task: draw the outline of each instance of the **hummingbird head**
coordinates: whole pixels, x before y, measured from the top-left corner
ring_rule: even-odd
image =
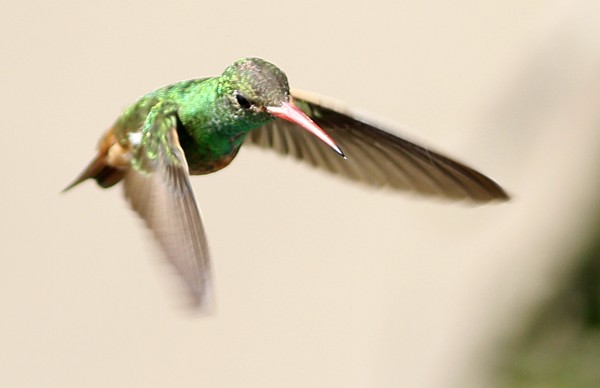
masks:
[[[290,96],[287,76],[273,64],[258,58],[243,58],[236,61],[225,69],[221,77],[221,86],[223,94],[240,116],[250,117],[256,115],[271,118],[267,106],[279,106],[283,103],[289,101]]]
[[[284,72],[274,65],[260,58],[242,58],[227,67],[220,78],[222,95],[229,100],[229,104],[235,111],[235,117],[245,120],[249,123],[258,124],[251,126],[258,127],[275,118],[279,118],[289,121],[302,127],[320,139],[342,156],[344,154],[327,133],[316,124],[291,101],[288,79]]]

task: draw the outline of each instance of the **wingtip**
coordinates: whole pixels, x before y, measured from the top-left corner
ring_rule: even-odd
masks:
[[[507,202],[511,200],[512,200],[512,196],[510,195],[502,189],[501,190],[498,194],[494,199],[495,201],[502,202]]]
[[[191,291],[188,296],[189,303],[187,307],[190,312],[195,316],[200,317],[206,317],[216,315],[216,309],[217,311],[213,290],[211,284],[206,284],[204,288],[200,289],[188,290]],[[210,283],[210,279],[206,281]]]
[[[479,196],[471,196],[470,199],[476,203],[481,204],[499,204],[507,202],[512,200],[512,196],[507,193],[503,188],[498,185],[495,185],[493,190],[487,189],[487,194]]]
[[[498,198],[499,200],[504,201],[509,201],[512,199],[512,195],[508,194],[504,189],[500,188],[501,192],[499,197]]]
[[[500,185],[490,178],[486,178],[490,181],[491,186],[488,188],[488,192],[489,192],[491,196],[490,201],[495,202],[506,202],[511,200],[511,195],[508,194]]]

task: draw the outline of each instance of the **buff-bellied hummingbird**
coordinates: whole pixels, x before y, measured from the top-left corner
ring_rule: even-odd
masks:
[[[313,94],[290,89],[286,75],[273,64],[258,58],[244,58],[233,62],[220,76],[179,82],[156,90],[142,97],[122,113],[115,123],[100,140],[96,157],[65,191],[89,178],[95,179],[102,188],[110,187],[122,181],[126,198],[152,231],[167,257],[187,285],[196,306],[203,307],[211,281],[211,263],[207,240],[189,177],[218,171],[232,161],[243,144],[252,144],[286,154],[338,175],[374,186],[386,186],[399,190],[412,190],[418,193],[483,203],[494,200],[508,200],[508,194],[492,180],[471,168],[433,151],[413,143],[376,124],[366,116],[357,114],[340,104]]]

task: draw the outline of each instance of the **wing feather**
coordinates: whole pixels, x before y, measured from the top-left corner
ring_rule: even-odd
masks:
[[[134,209],[144,220],[155,236],[169,261],[186,284],[195,305],[201,309],[207,306],[211,284],[211,263],[207,240],[200,214],[190,182],[187,161],[178,140],[176,111],[170,106],[154,106],[155,114],[151,111],[142,131],[142,141],[138,147],[134,149],[134,167],[127,171],[124,182],[125,194]]]
[[[294,101],[313,121],[327,132],[343,150],[348,160],[342,159],[314,136],[291,123],[278,119],[250,133],[245,142],[265,148],[273,149],[282,154],[289,155],[335,174],[376,187],[387,186],[400,190],[411,190],[421,194],[438,196],[454,199],[467,199],[478,202],[486,202],[494,200],[505,200],[509,198],[505,191],[493,180],[461,163],[395,135],[393,130],[374,124],[373,120],[349,110],[337,102],[297,90],[292,92]]]

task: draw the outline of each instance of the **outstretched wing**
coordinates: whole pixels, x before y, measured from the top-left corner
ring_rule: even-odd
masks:
[[[132,168],[127,171],[124,182],[125,194],[130,201],[134,210],[143,218],[156,237],[169,260],[186,283],[196,306],[201,308],[206,306],[211,280],[210,258],[206,236],[190,182],[187,163],[177,135],[177,119],[176,106],[158,102],[149,112],[141,132],[130,136],[133,146]]]
[[[375,186],[387,186],[402,190],[413,190],[421,194],[436,195],[454,199],[466,198],[478,202],[485,202],[493,200],[507,200],[508,196],[500,186],[489,178],[467,166],[395,135],[390,131],[369,123],[370,120],[359,116],[340,104],[306,92],[295,90],[291,92],[295,104],[332,137],[347,156],[347,160],[340,157],[314,136],[291,123],[278,119],[250,133],[247,137],[246,142],[273,149],[283,154],[288,154],[336,174]]]

